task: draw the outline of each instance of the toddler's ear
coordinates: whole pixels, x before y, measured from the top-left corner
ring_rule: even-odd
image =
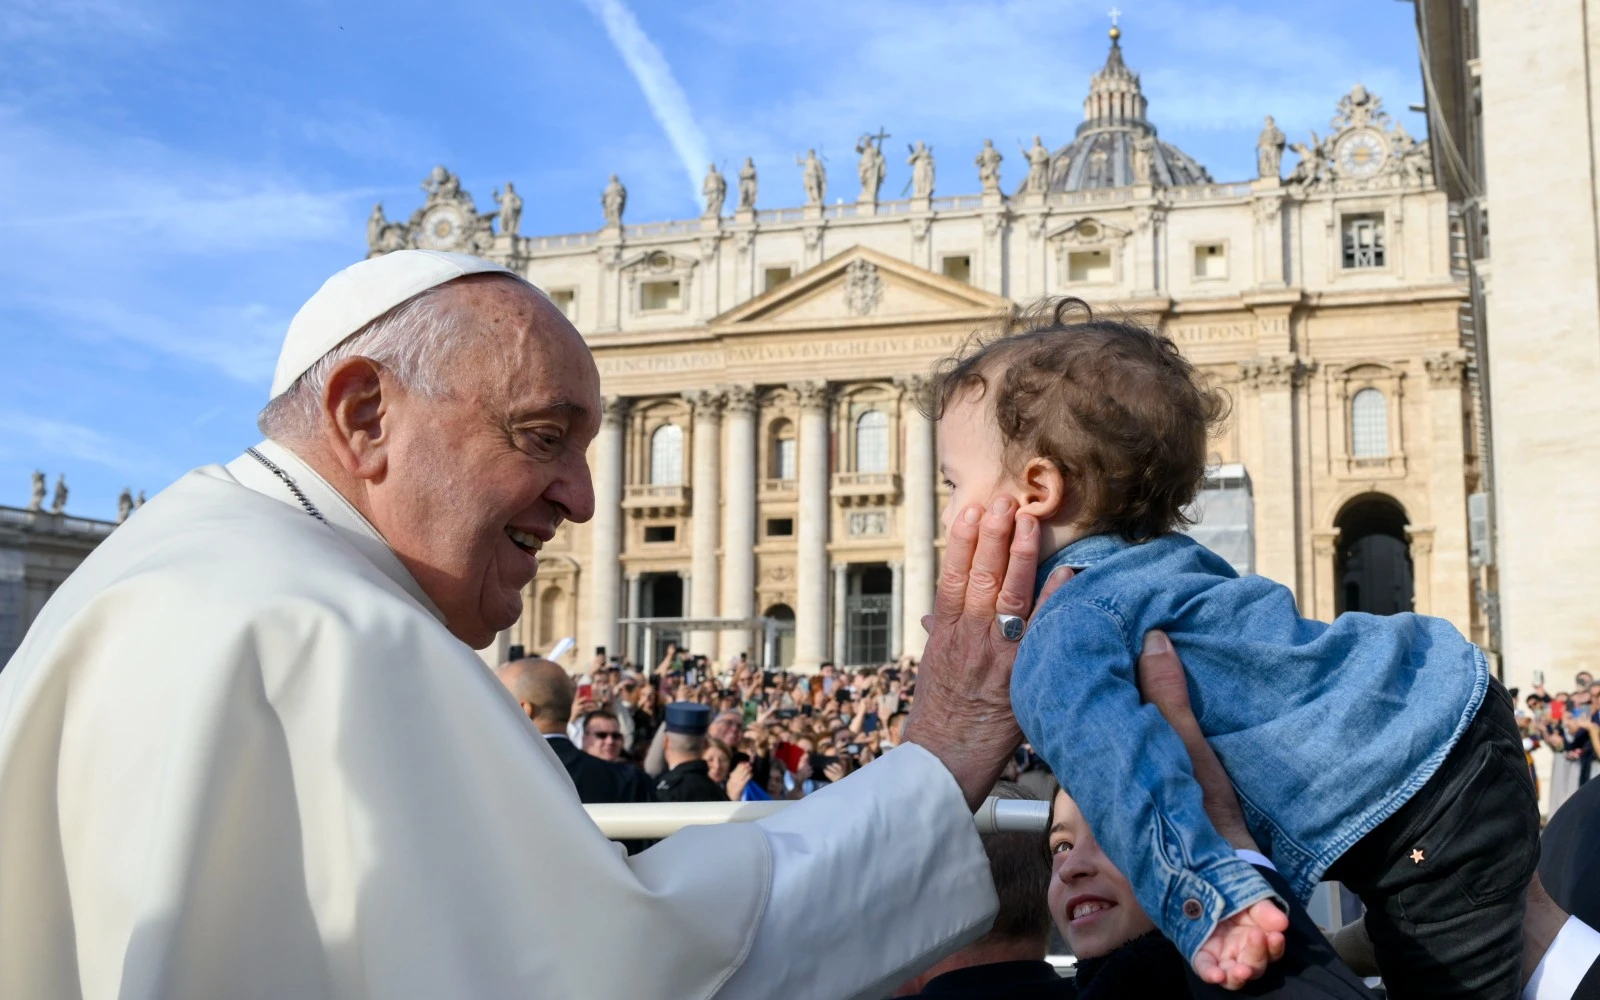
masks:
[[[1028,513],[1042,522],[1053,520],[1064,509],[1067,499],[1067,484],[1059,468],[1052,462],[1042,457],[1036,457],[1029,460],[1019,476],[1019,513]]]

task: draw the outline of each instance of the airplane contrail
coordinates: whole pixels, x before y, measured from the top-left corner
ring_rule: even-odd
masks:
[[[622,0],[582,0],[601,23],[610,39],[640,87],[655,118],[665,131],[681,163],[691,187],[691,198],[699,199],[701,175],[711,161],[705,135],[695,120],[687,99],[660,50],[645,33],[633,13]]]

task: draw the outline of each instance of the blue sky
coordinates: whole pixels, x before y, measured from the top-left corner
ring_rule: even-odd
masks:
[[[365,218],[375,200],[402,218],[420,202],[419,182],[436,162],[450,166],[487,211],[491,189],[511,178],[524,198],[523,234],[589,231],[601,223],[598,194],[612,171],[629,186],[628,221],[694,217],[705,157],[733,166],[754,155],[766,208],[803,201],[794,154],[815,145],[847,183],[853,137],[884,125],[898,144],[920,138],[935,147],[941,194],[978,190],[972,159],[987,136],[1004,152],[1007,189],[1022,175],[1014,144],[1039,132],[1052,148],[1071,139],[1090,74],[1105,60],[1108,0],[578,0],[217,3],[213,0],[6,0],[0,7],[0,504],[25,504],[33,468],[68,475],[71,512],[108,518],[123,485],[155,493],[191,466],[230,458],[251,443],[281,334],[297,306],[331,273],[364,255]],[[1360,80],[1418,135],[1427,129],[1405,106],[1421,101],[1411,5],[1390,0],[1239,1],[1122,0],[1125,58],[1142,76],[1153,122],[1222,181],[1253,176],[1255,137],[1267,112],[1295,139],[1325,129],[1339,96]],[[891,157],[886,192],[898,192],[909,174],[902,157]]]

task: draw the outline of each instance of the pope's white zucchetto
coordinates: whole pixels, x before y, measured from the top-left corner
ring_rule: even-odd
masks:
[[[320,359],[356,332],[402,303],[428,289],[466,275],[497,272],[515,276],[513,272],[493,262],[465,254],[426,250],[399,250],[359,262],[333,275],[297,312],[289,326],[276,367],[269,398],[277,398]]]

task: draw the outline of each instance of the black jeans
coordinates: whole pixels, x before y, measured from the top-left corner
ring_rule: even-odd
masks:
[[[1365,922],[1388,993],[1396,1000],[1420,997],[1516,998],[1521,989],[1522,928],[1526,892],[1539,858],[1539,814],[1509,694],[1492,677],[1478,714],[1436,773],[1402,808],[1355,844],[1327,873],[1355,890],[1367,907]]]

